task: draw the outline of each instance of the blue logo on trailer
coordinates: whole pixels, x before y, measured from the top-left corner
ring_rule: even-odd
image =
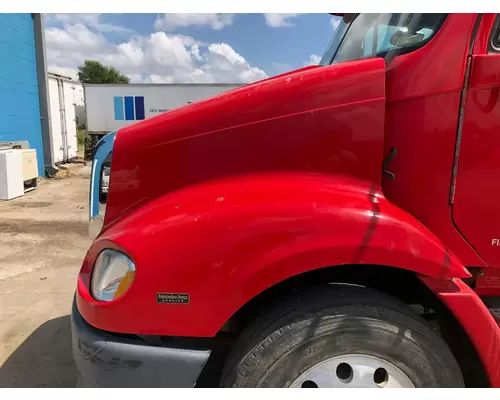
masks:
[[[145,120],[145,115],[144,96],[114,96],[114,114],[115,120],[119,121],[128,120],[126,121],[141,120]]]

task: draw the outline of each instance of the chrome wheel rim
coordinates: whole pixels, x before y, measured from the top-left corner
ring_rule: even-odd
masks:
[[[372,356],[360,354],[349,354],[330,358],[312,366],[293,381],[290,387],[295,388],[414,388],[415,386],[405,373],[393,364],[383,359]]]

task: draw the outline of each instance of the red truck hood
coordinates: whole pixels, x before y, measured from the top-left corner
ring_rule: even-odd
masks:
[[[385,66],[383,60],[374,59],[324,67],[310,66],[238,88],[212,98],[182,107],[119,130],[116,136],[113,150],[111,176],[104,229],[127,212],[142,206],[154,199],[186,186],[233,175],[277,171],[309,171],[331,173],[345,173],[357,176],[361,179],[379,182],[382,153],[385,85]]]

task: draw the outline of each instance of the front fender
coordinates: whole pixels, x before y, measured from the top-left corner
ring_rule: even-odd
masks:
[[[104,330],[127,333],[181,336],[213,336],[235,311],[259,293],[285,279],[317,268],[346,264],[379,264],[407,269],[426,276],[445,278],[470,276],[460,263],[429,230],[409,215],[386,200],[377,185],[344,177],[297,173],[242,176],[188,187],[160,198],[135,211],[103,232],[90,249],[81,271],[77,298],[80,311],[89,323]],[[114,302],[103,304],[92,299],[87,290],[93,263],[99,252],[106,247],[122,249],[133,258],[137,267],[136,280],[126,295]],[[190,295],[189,305],[156,303],[156,293],[181,293]]]
[[[476,351],[483,365],[491,387],[500,388],[500,365],[498,361],[500,358],[500,326],[479,296],[467,285],[459,279],[439,279],[427,277],[419,277],[424,284],[435,294],[452,313],[463,328]]]

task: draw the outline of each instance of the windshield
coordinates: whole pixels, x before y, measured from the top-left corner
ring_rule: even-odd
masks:
[[[324,65],[376,57],[384,58],[387,62],[396,56],[413,51],[425,45],[442,26],[447,14],[384,14],[345,14],[342,19],[319,64]]]

